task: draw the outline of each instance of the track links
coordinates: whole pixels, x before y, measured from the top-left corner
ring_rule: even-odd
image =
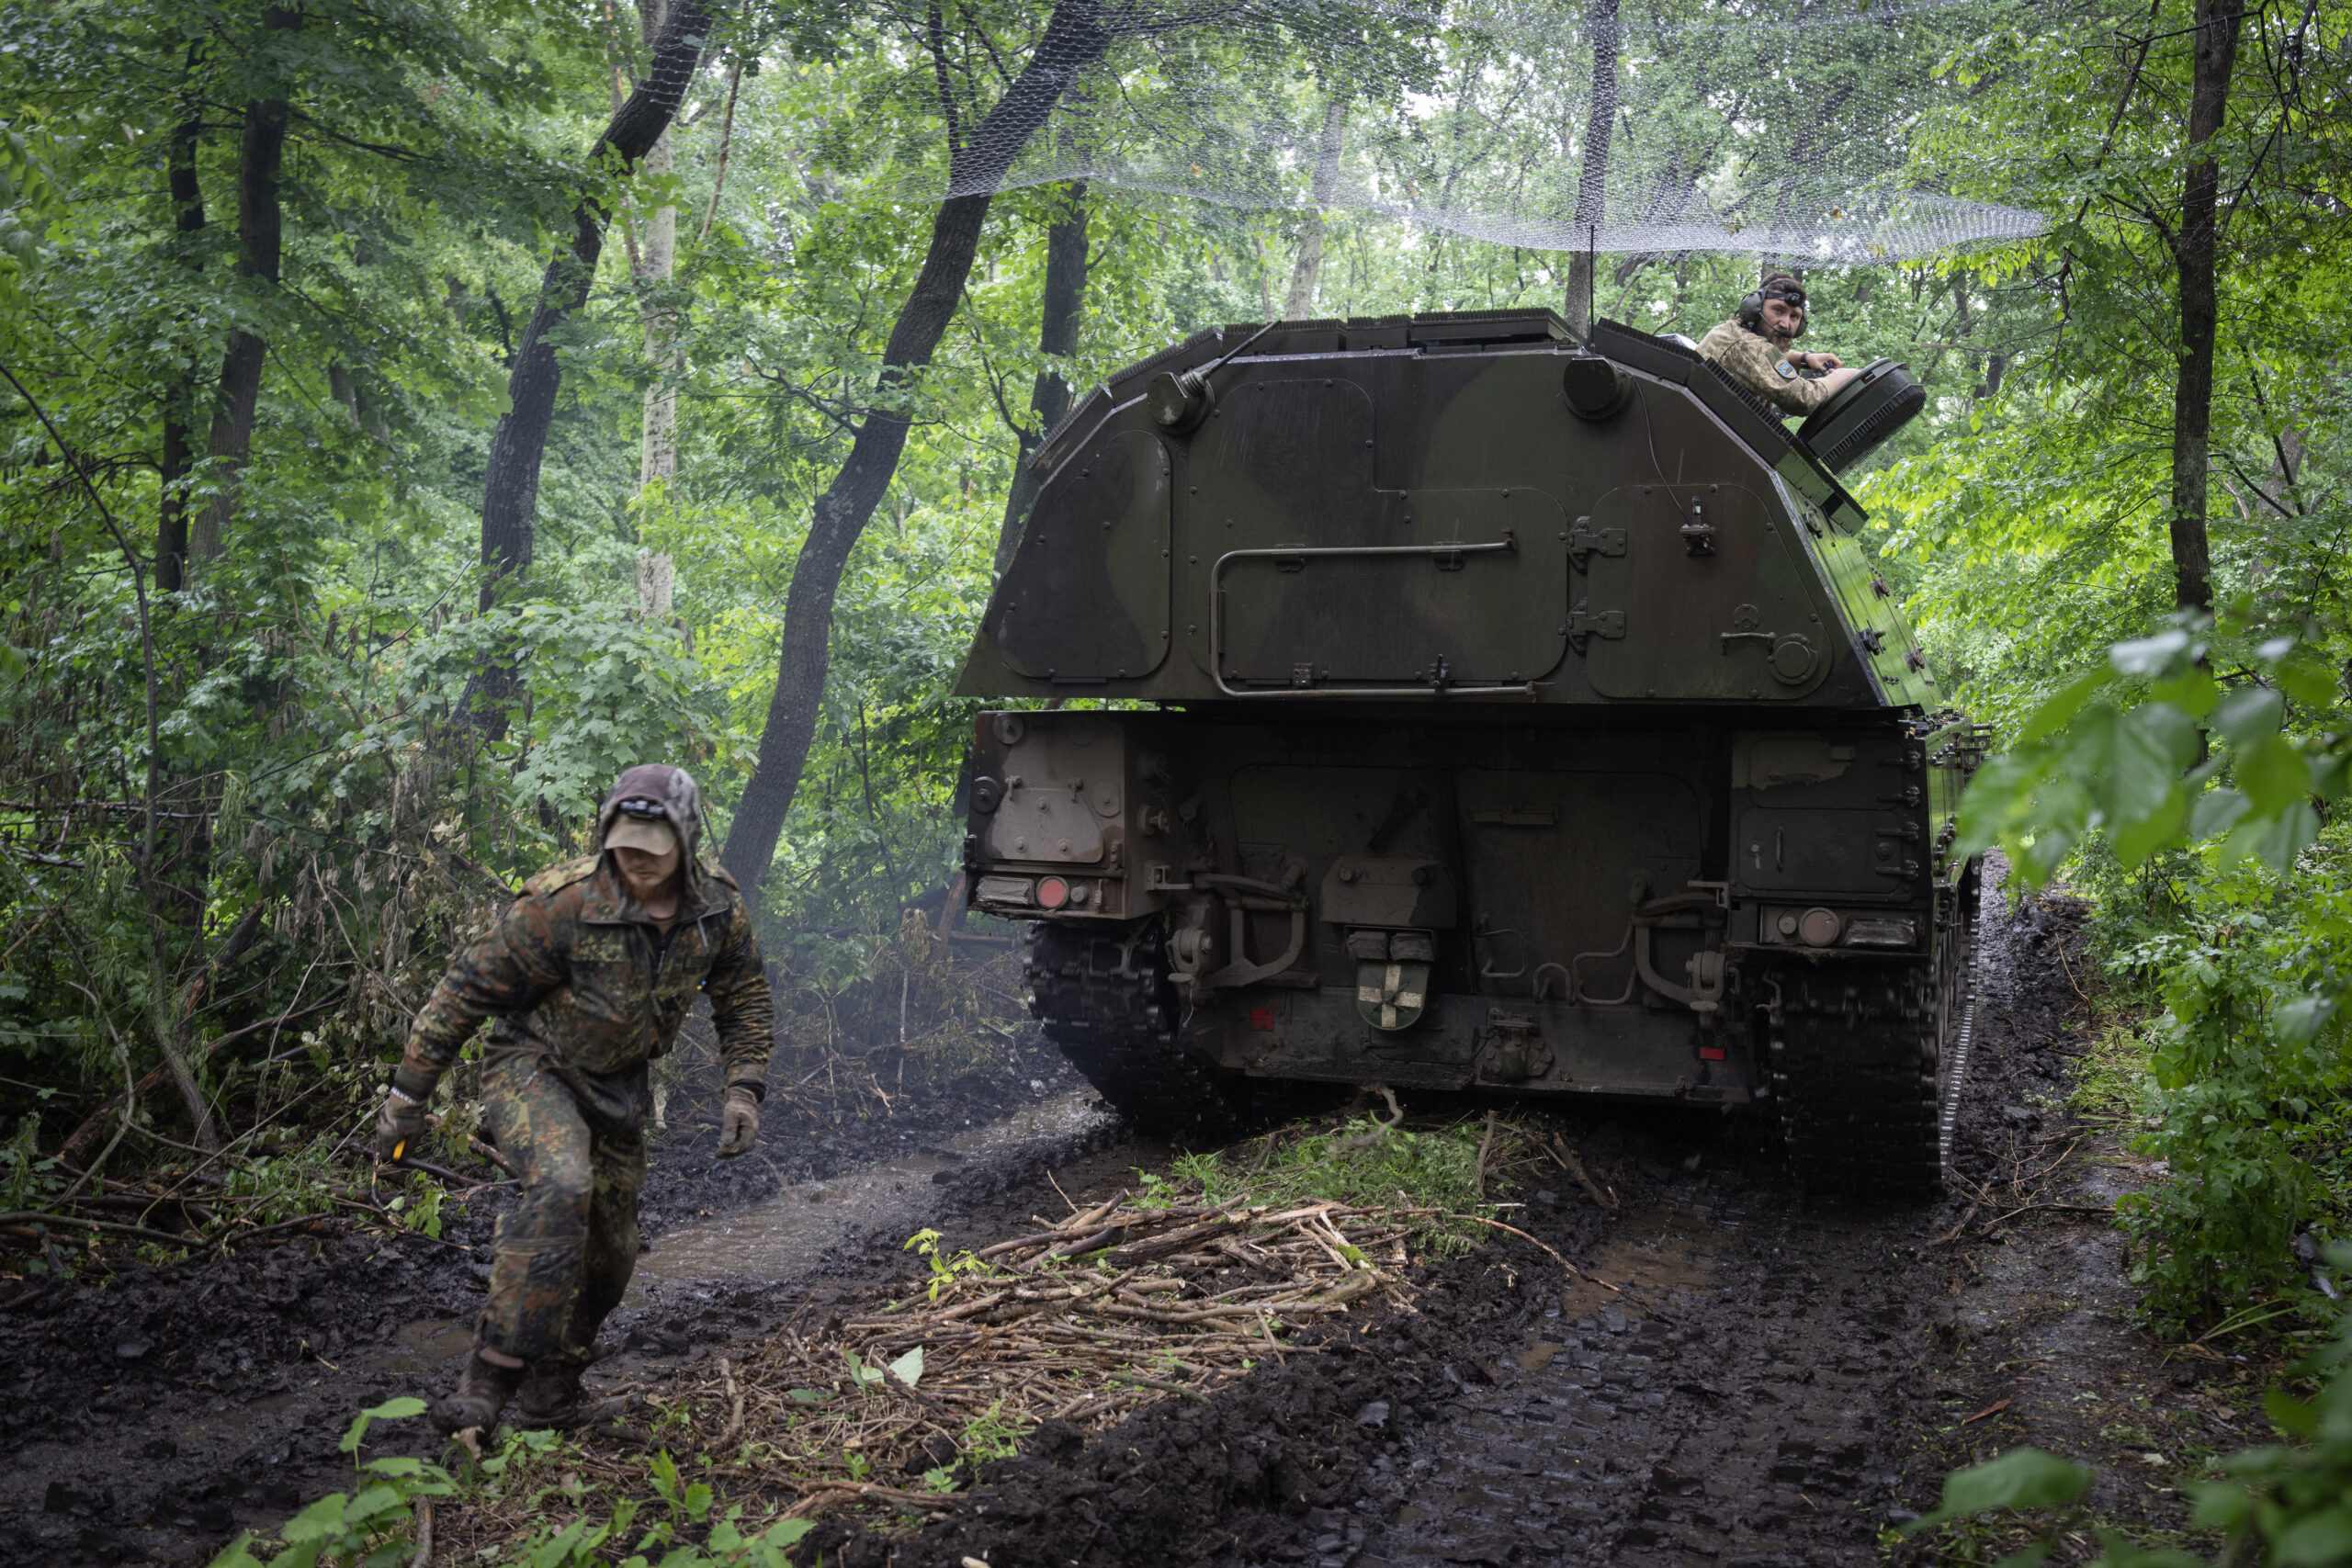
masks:
[[[1794,970],[1780,972],[1777,1024],[1770,1032],[1770,1070],[1791,1164],[1807,1190],[1897,1201],[1930,1201],[1941,1192],[1939,1054],[1942,1016],[1936,967],[1924,962],[1833,976]]]
[[[1157,920],[1099,931],[1041,923],[1032,923],[1023,954],[1030,1009],[1050,1040],[1119,1113],[1147,1134],[1165,1136],[1221,1137],[1240,1124],[1249,1098],[1246,1088],[1189,1053],[1178,1042],[1180,1004],[1169,977]]]

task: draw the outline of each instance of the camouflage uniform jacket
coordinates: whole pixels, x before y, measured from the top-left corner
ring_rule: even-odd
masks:
[[[1802,356],[1796,350],[1781,351],[1766,338],[1743,327],[1735,318],[1712,328],[1699,344],[1700,355],[1721,365],[1739,384],[1792,414],[1809,414],[1831,395],[1826,380],[1809,379],[1798,374]]]
[[[519,1054],[567,1083],[593,1122],[613,1128],[640,1128],[650,1109],[646,1064],[670,1049],[699,988],[710,996],[726,1083],[762,1086],[775,1028],[774,1004],[745,901],[726,872],[693,864],[678,917],[666,933],[628,897],[615,871],[599,856],[571,862],[534,876],[493,926],[454,964],[417,1016],[396,1082],[411,1094],[430,1089],[485,1017],[495,1017],[486,1055]]]

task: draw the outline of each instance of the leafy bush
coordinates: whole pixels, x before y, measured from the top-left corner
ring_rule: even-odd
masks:
[[[2297,1230],[2340,1217],[2348,1188],[2341,1150],[2351,1126],[2341,1092],[2351,1072],[2346,1028],[2334,1002],[2352,975],[2352,889],[2236,871],[2204,885],[2189,930],[2152,938],[2118,956],[2118,965],[2161,976],[2162,1013],[2147,1025],[2151,1049],[2142,1109],[2149,1123],[2133,1146],[2165,1162],[2170,1179],[2120,1203],[2143,1252],[2133,1272],[2153,1314],[2173,1324],[2210,1320],[2294,1280],[2300,1269],[2292,1249]]]
[[[2211,1321],[2295,1280],[2297,1230],[2335,1218],[2352,1198],[2340,1156],[2348,1063],[2342,1007],[2352,996],[2352,898],[2338,828],[2324,838],[2320,807],[2344,793],[2351,755],[2321,628],[2298,621],[2267,624],[2243,604],[2214,624],[2190,618],[2145,639],[2114,645],[2104,662],[2066,684],[2024,720],[2012,749],[1981,769],[1962,806],[1962,848],[2003,846],[2026,886],[2085,863],[2109,897],[2102,912],[2108,970],[2162,1008],[2148,1028],[2150,1055],[2137,1148],[2165,1160],[2167,1180],[2123,1202],[2126,1222],[2143,1247],[2136,1274],[2159,1321]]]

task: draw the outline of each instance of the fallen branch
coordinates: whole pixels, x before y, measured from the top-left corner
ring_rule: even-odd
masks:
[[[1498,1221],[1474,1215],[1459,1214],[1453,1216],[1488,1225],[1520,1236],[1544,1251],[1555,1260],[1573,1277],[1589,1279],[1614,1293],[1623,1293],[1620,1287],[1605,1280],[1585,1275],[1556,1250],[1528,1233]]]
[[[200,1245],[200,1238],[161,1232],[138,1225],[98,1220],[40,1210],[0,1211],[0,1225],[18,1226],[60,1225],[131,1238],[185,1249]]]

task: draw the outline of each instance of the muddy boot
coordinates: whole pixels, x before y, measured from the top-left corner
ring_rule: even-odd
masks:
[[[618,1415],[627,1406],[625,1398],[597,1398],[582,1386],[582,1367],[575,1364],[536,1363],[521,1383],[517,1420],[523,1428],[571,1430],[599,1424]]]
[[[456,1391],[433,1404],[429,1418],[437,1430],[451,1435],[472,1427],[487,1432],[525,1380],[524,1369],[501,1367],[482,1359],[479,1346],[469,1357]]]

